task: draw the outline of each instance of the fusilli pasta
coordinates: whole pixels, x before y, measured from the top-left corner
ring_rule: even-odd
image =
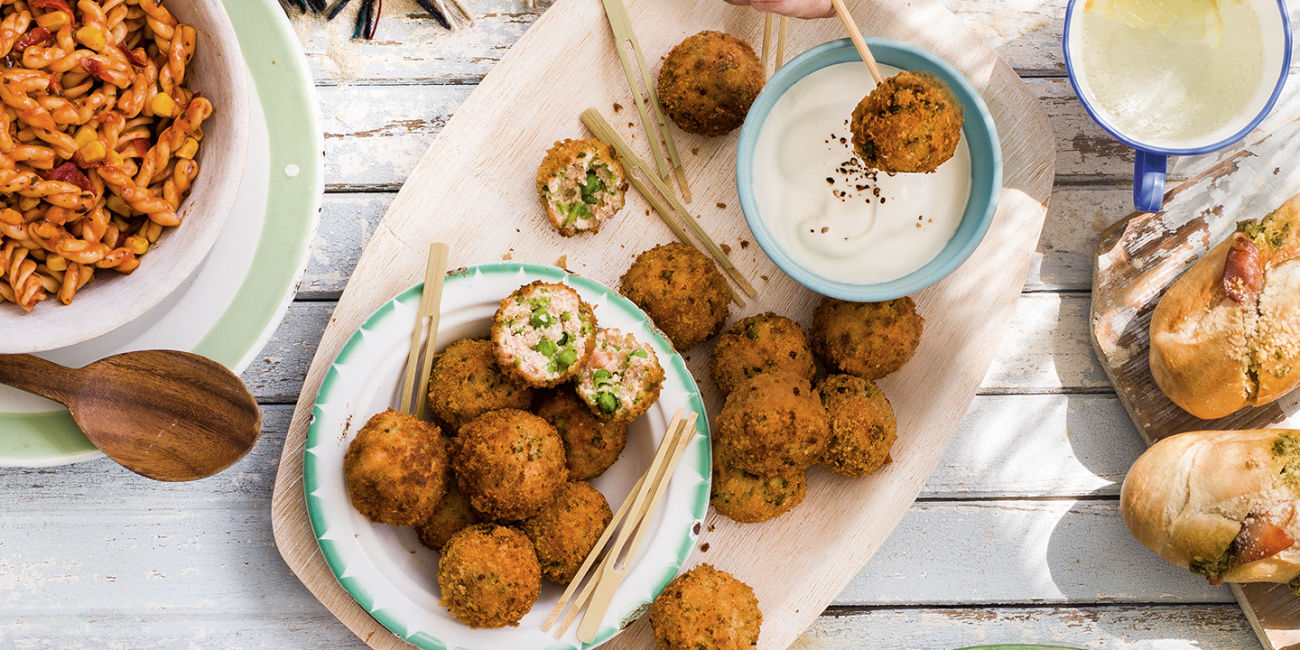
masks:
[[[203,137],[203,123],[214,112],[211,102],[185,87],[187,67],[194,55],[197,33],[192,26],[179,23],[159,0],[0,0],[0,303],[11,302],[28,311],[51,296],[66,306],[101,268],[129,274],[139,266],[141,257],[157,242],[164,229],[180,225],[178,208],[199,172],[196,154]]]

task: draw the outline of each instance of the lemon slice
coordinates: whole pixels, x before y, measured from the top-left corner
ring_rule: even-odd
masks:
[[[1147,30],[1173,39],[1190,42],[1204,42],[1217,46],[1221,44],[1223,35],[1223,23],[1220,7],[1220,0],[1086,0],[1084,12],[1094,13],[1136,28]],[[1227,3],[1240,0],[1222,0]]]

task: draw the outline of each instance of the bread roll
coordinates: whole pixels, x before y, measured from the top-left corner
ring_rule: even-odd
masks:
[[[1233,235],[1212,250],[1169,288],[1153,313],[1150,328],[1150,368],[1156,384],[1174,403],[1198,418],[1211,419],[1225,416],[1247,406],[1259,406],[1272,402],[1300,385],[1300,196],[1294,197],[1264,219],[1241,222]]]
[[[1121,492],[1121,513],[1134,538],[1169,562],[1207,577],[1210,581],[1287,583],[1300,594],[1300,537],[1300,521],[1295,508],[1300,495],[1300,431],[1275,429],[1262,430],[1183,433],[1160,441],[1139,458],[1128,473]]]

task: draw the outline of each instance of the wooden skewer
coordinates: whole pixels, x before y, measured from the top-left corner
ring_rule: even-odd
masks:
[[[776,68],[779,69],[784,65],[787,36],[789,21],[789,17],[781,16],[779,23],[779,32],[777,41],[776,58]]]
[[[430,245],[424,284],[416,321],[413,330],[401,397],[401,411],[427,420],[427,396],[429,377],[435,353],[440,314],[441,295],[449,253],[449,246],[443,242]],[[421,356],[421,344],[428,323],[428,336]]]
[[[660,105],[655,84],[632,26],[623,0],[603,0],[604,9],[614,37],[617,52],[647,137],[659,176],[664,181],[675,171],[684,196],[688,203],[692,199],[682,162],[666,118]],[[638,66],[635,71],[627,53],[630,46]],[[667,150],[667,160],[660,150],[661,146]],[[644,96],[641,90],[643,83],[646,89]],[[654,123],[650,118],[653,114]]]
[[[839,19],[847,30],[852,41],[877,84],[883,84],[885,79],[881,72],[877,63],[854,20],[843,0],[831,0]]]
[[[767,75],[773,28],[774,19],[771,13],[764,12],[764,28],[762,49],[761,64],[765,75]]]
[[[633,173],[638,170],[648,177],[654,187],[671,206],[676,215],[705,247],[723,269],[750,298],[757,297],[754,289],[716,243],[712,241],[695,219],[660,178],[650,172],[646,163],[633,153],[626,142],[596,108],[589,108],[580,116],[583,122],[596,137],[615,149],[626,166],[631,168],[627,176],[633,179]],[[666,222],[671,220],[669,215],[661,212],[660,215]],[[645,194],[645,190],[638,186],[638,190]],[[692,243],[683,238],[683,243]],[[674,228],[675,235],[680,229]]]
[[[563,612],[574,592],[586,577],[588,572],[602,552],[606,544],[617,530],[640,493],[650,474],[648,470],[637,481],[586,558],[561,596],[555,607],[542,626],[543,631],[548,631]],[[587,597],[596,581],[592,579],[583,589],[574,605],[574,612],[569,615],[562,627],[555,632],[555,638],[559,639],[567,629],[577,611],[581,610],[585,605]],[[683,416],[684,408],[679,408],[667,427],[665,436],[656,453],[656,460],[670,448],[671,433],[676,430]]]
[[[593,642],[618,588],[625,578],[655,511],[670,482],[674,470],[686,446],[693,438],[697,414],[692,412],[686,420],[680,423],[678,428],[671,430],[673,442],[671,455],[667,462],[658,470],[646,498],[639,499],[615,543],[611,548],[597,577],[598,583],[578,629],[578,639],[585,643]],[[631,544],[626,547],[626,554],[623,545],[629,534],[633,534]],[[647,495],[647,488],[643,486],[641,495]]]

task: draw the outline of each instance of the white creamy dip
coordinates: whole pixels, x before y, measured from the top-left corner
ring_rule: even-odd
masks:
[[[929,174],[889,174],[864,171],[853,155],[849,119],[855,107],[876,85],[862,62],[846,62],[825,67],[797,82],[777,101],[762,126],[755,145],[753,168],[755,203],[777,246],[807,270],[828,280],[867,285],[895,280],[916,271],[936,257],[957,230],[970,195],[972,162],[964,133],[953,158]],[[880,66],[886,78],[898,72],[898,68]]]

